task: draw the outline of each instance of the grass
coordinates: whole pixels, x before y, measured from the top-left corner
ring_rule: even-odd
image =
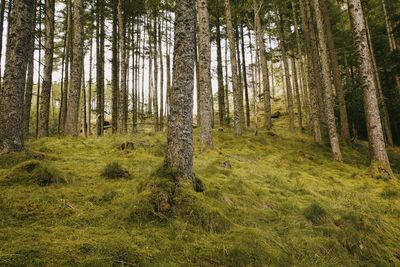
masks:
[[[257,136],[248,130],[241,139],[234,138],[232,130],[214,131],[214,150],[201,152],[196,131],[194,168],[197,180],[201,182],[202,192],[195,192],[191,180],[176,187],[171,174],[158,171],[164,162],[165,134],[140,134],[133,136],[108,136],[101,138],[47,138],[29,141],[27,151],[0,157],[0,266],[9,266],[242,266],[400,266],[400,185],[399,178],[400,164],[398,147],[389,149],[395,178],[391,180],[377,179],[368,176],[366,171],[369,165],[368,150],[364,142],[352,147],[343,147],[344,164],[332,161],[328,144],[317,146],[307,134],[287,133],[285,121],[278,120],[273,132],[260,131]],[[135,150],[119,150],[118,145],[125,142],[133,142]],[[106,179],[124,177],[129,173],[130,179]]]

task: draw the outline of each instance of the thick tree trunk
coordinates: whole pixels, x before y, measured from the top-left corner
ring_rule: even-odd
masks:
[[[364,105],[371,156],[372,160],[383,164],[388,172],[391,172],[389,161],[386,150],[385,145],[383,131],[380,116],[377,95],[377,90],[374,79],[374,70],[370,48],[368,42],[367,31],[362,6],[360,0],[348,0],[348,5],[351,23],[354,37],[359,59],[359,68],[362,79],[361,79],[364,96]]]
[[[170,105],[170,110],[168,122],[168,131],[166,161],[166,167],[172,169],[180,178],[192,178],[193,174],[193,139],[192,135],[193,115],[194,64],[195,60],[195,27],[196,21],[195,0],[176,0],[175,11],[175,34],[173,72],[173,86],[169,93]]]
[[[80,96],[82,81],[83,55],[83,25],[84,21],[83,12],[83,0],[74,0],[74,14],[73,37],[73,46],[72,51],[73,55],[73,59],[71,67],[71,87],[69,93],[67,115],[66,119],[65,134],[73,136],[78,136],[79,132],[78,126],[79,106]]]
[[[264,121],[265,127],[268,131],[272,128],[271,107],[271,99],[270,86],[269,75],[268,64],[265,51],[264,34],[264,29],[259,12],[260,12],[260,8],[258,0],[253,0],[253,9],[255,16],[256,34],[257,42],[257,47],[261,65],[262,71],[264,95]]]
[[[210,31],[207,0],[197,0],[198,27],[199,27],[198,39],[199,55],[199,83],[198,88],[200,104],[199,110],[200,114],[200,142],[203,149],[209,148],[213,146],[212,137],[212,104],[211,97],[212,99],[211,90],[211,54]]]
[[[225,11],[227,27],[227,34],[229,42],[230,56],[230,60],[232,72],[232,81],[234,100],[234,121],[235,135],[238,137],[242,135],[243,131],[243,96],[238,78],[238,65],[236,55],[236,44],[234,30],[232,20],[230,0],[224,0],[225,7]]]
[[[4,78],[4,83],[0,90],[0,154],[8,153],[14,151],[19,151],[24,148],[23,113],[26,73],[31,41],[33,37],[32,25],[34,22],[34,0],[15,0],[13,5],[12,16],[10,23],[9,46],[6,60]]]
[[[40,104],[39,137],[48,136],[49,134],[49,120],[50,102],[52,87],[53,58],[54,50],[54,40],[55,18],[54,20],[55,12],[55,0],[46,0],[45,3],[45,50],[44,75],[42,85],[42,90],[41,95]]]

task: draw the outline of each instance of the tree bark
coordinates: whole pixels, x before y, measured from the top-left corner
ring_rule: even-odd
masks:
[[[257,40],[256,42],[262,70],[263,83],[264,95],[264,120],[265,128],[268,130],[272,129],[271,106],[271,97],[269,75],[268,64],[265,51],[264,34],[264,29],[259,12],[260,12],[260,6],[258,0],[253,0],[253,10],[255,15],[256,35]]]
[[[325,88],[324,93],[325,99],[325,110],[328,126],[328,131],[330,142],[331,148],[333,155],[334,160],[341,162],[342,158],[337,131],[336,124],[336,120],[334,112],[333,92],[332,87],[330,72],[329,49],[327,43],[327,35],[325,31],[322,11],[319,0],[313,0],[313,4],[316,18],[318,32],[319,36],[318,40],[320,52],[321,61],[322,69],[323,83]]]
[[[176,0],[175,21],[175,34],[173,72],[173,86],[169,93],[170,105],[170,110],[168,122],[167,152],[166,155],[166,167],[172,169],[181,178],[192,178],[193,174],[193,139],[192,135],[193,115],[194,64],[195,60],[195,27],[196,21],[195,0]]]
[[[67,115],[66,120],[65,135],[78,136],[79,132],[78,126],[79,106],[80,96],[82,81],[83,55],[83,25],[84,21],[83,14],[83,0],[74,0],[74,14],[73,37],[73,46],[72,51],[73,55],[73,59],[71,67],[71,87],[69,93]]]
[[[24,147],[23,115],[24,97],[27,64],[29,56],[29,48],[33,36],[32,25],[34,22],[34,0],[15,0],[12,11],[12,15],[10,23],[9,46],[7,53],[4,76],[4,83],[0,90],[0,154],[16,151],[21,151]]]
[[[337,52],[333,37],[331,22],[329,15],[328,3],[325,1],[321,1],[322,14],[324,22],[325,30],[327,39],[327,43],[330,62],[331,69],[333,78],[333,82],[336,90],[336,94],[339,106],[341,136],[343,140],[349,144],[351,141],[348,119],[345,97],[343,86],[341,81],[340,74]]]
[[[44,75],[42,85],[42,90],[41,95],[40,104],[39,137],[49,136],[49,120],[50,102],[52,87],[53,58],[54,50],[54,33],[55,23],[54,19],[55,13],[55,0],[45,0],[45,44]]]
[[[374,74],[371,51],[368,42],[367,32],[363,10],[360,0],[348,0],[348,5],[353,34],[358,54],[359,68],[362,79],[361,79],[364,96],[364,105],[370,150],[372,160],[383,164],[388,172],[391,172],[390,165],[385,146],[383,131],[380,118],[379,107],[377,96],[377,89],[374,80]]]
[[[208,8],[208,0],[197,0],[198,27],[199,27],[198,39],[199,55],[199,83],[198,88],[200,104],[199,110],[200,112],[200,142],[203,149],[211,148],[213,144],[212,137],[212,104],[211,97],[212,99],[211,88],[211,54],[210,31]]]
[[[225,12],[227,28],[227,34],[229,42],[230,56],[230,60],[232,72],[232,83],[234,99],[234,120],[235,136],[240,137],[243,132],[243,96],[238,78],[238,65],[236,55],[236,44],[234,30],[232,20],[230,0],[224,0],[225,8]]]

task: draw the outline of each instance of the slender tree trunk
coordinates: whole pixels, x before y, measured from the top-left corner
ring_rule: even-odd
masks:
[[[330,76],[330,72],[329,49],[327,43],[327,35],[324,28],[324,24],[322,11],[319,0],[313,0],[313,4],[316,18],[318,32],[319,38],[318,37],[321,60],[323,81],[325,89],[324,91],[325,97],[325,109],[328,126],[328,132],[332,151],[334,160],[338,161],[342,161],[342,157],[339,142],[336,125],[336,120],[334,112],[333,92],[331,80]]]
[[[307,72],[309,84],[310,98],[310,105],[312,128],[314,139],[317,143],[322,143],[321,125],[319,113],[318,90],[319,85],[318,84],[317,76],[316,72],[318,71],[318,62],[315,61],[316,56],[315,53],[317,53],[315,43],[313,37],[314,36],[312,26],[310,22],[307,10],[307,6],[305,0],[300,0],[300,6],[302,21],[302,28],[304,33],[305,39],[305,44],[308,62],[307,67]]]
[[[159,35],[157,28],[158,15],[158,11],[154,10],[154,19],[153,24],[154,22],[153,31],[153,49],[154,55],[153,53],[154,67],[154,76],[153,97],[153,105],[154,125],[154,129],[156,132],[159,131],[159,105],[158,101],[159,83],[159,73],[158,58],[158,54],[159,54],[157,41],[159,37],[160,33]]]
[[[41,78],[42,56],[42,8],[42,4],[41,0],[38,0],[39,10],[39,27],[38,44],[39,48],[38,55],[38,66],[37,71],[38,75],[37,79],[37,83],[36,104],[36,122],[35,133],[36,139],[39,135],[39,122],[40,106],[41,86]],[[7,52],[8,50],[8,42],[7,44]]]
[[[217,15],[216,22],[216,33],[217,55],[217,68],[218,90],[218,102],[219,122],[222,128],[225,124],[225,99],[224,78],[223,74],[222,53],[221,38],[220,21],[220,17],[221,16]]]
[[[55,13],[55,0],[46,0],[45,3],[45,52],[44,73],[40,104],[39,137],[48,136],[49,134],[49,120],[50,102],[52,87],[53,58],[54,50],[54,33],[55,23],[54,19]]]
[[[112,79],[111,83],[112,91],[112,132],[115,133],[123,126],[119,124],[120,119],[119,112],[119,74],[118,76],[119,69],[118,46],[118,2],[113,0],[112,5],[113,18],[112,21],[113,25],[112,26]]]
[[[64,51],[63,55],[64,65],[63,63],[64,69],[64,73],[62,87],[62,95],[60,108],[59,123],[59,134],[64,134],[67,111],[68,96],[69,88],[69,73],[70,53],[72,37],[72,33],[71,4],[71,0],[67,0],[66,3],[65,31],[64,42]],[[39,50],[40,52],[40,47]]]
[[[166,161],[166,167],[172,169],[181,178],[193,178],[193,139],[192,135],[193,115],[194,64],[195,60],[195,27],[196,21],[195,4],[195,0],[176,0],[175,11],[175,42],[174,46],[173,81],[173,87],[170,91],[170,110],[168,122],[168,131]]]
[[[252,32],[248,31],[248,35],[250,44],[250,57],[251,63],[252,81],[252,85],[253,93],[252,91],[253,97],[253,106],[254,126],[254,132],[256,136],[258,133],[258,105],[257,101],[258,93],[256,79],[256,71],[258,68],[255,63],[253,59],[253,46],[252,42],[251,33]]]
[[[92,135],[92,131],[91,127],[92,127],[91,123],[92,113],[92,88],[93,78],[92,74],[93,68],[93,32],[91,32],[89,54],[90,57],[89,62],[89,72],[88,91],[88,103],[87,101],[88,109],[88,134],[91,135]]]
[[[127,74],[126,65],[126,55],[127,51],[126,46],[126,30],[125,9],[124,0],[118,0],[118,22],[119,44],[120,56],[119,60],[120,68],[120,81],[119,94],[118,101],[119,99],[118,108],[118,133],[127,133],[127,116],[126,112],[127,108],[127,97],[126,78]]]
[[[238,65],[236,57],[236,44],[234,30],[232,20],[230,0],[224,0],[225,7],[225,11],[227,27],[227,33],[229,41],[230,56],[230,60],[232,72],[232,82],[234,97],[234,119],[235,135],[238,137],[242,135],[243,131],[243,116],[242,118],[243,110],[243,96],[241,90],[240,84],[238,78]]]
[[[259,12],[260,12],[260,6],[258,0],[253,0],[253,9],[255,16],[256,33],[257,43],[257,47],[261,65],[264,94],[264,120],[265,128],[268,130],[272,129],[271,106],[271,97],[269,76],[268,63],[266,56],[264,38],[264,29]]]
[[[383,131],[380,116],[377,95],[377,90],[374,79],[374,70],[372,59],[371,51],[369,47],[367,33],[367,29],[365,24],[365,20],[362,7],[360,0],[348,0],[348,5],[351,23],[354,37],[359,59],[360,72],[362,79],[361,81],[364,94],[364,105],[371,156],[372,160],[380,163],[384,165],[387,172],[391,173],[391,170],[385,146]]]
[[[160,71],[160,105],[159,126],[159,130],[163,132],[164,126],[164,67],[163,50],[162,39],[163,35],[161,27],[162,23],[162,14],[159,19],[158,30],[159,35],[158,38],[159,53]]]
[[[294,56],[291,61],[292,65],[293,85],[294,91],[296,95],[297,107],[298,115],[299,131],[302,132],[303,130],[303,117],[301,99],[299,85],[299,81],[297,73],[296,60],[295,56]]]
[[[245,50],[244,33],[244,27],[242,23],[240,26],[241,45],[242,55],[242,63],[243,79],[245,96],[246,112],[246,126],[249,127],[250,127],[250,108],[249,95],[248,84],[247,75],[246,56]]]
[[[30,118],[32,102],[32,97],[34,78],[34,62],[35,40],[35,29],[36,23],[35,25],[36,19],[36,1],[34,1],[34,20],[31,26],[31,31],[33,35],[30,41],[30,44],[28,52],[27,73],[25,91],[23,115],[24,139],[25,139],[29,136]]]
[[[74,14],[73,37],[73,46],[72,51],[73,55],[73,59],[71,67],[71,87],[69,93],[65,132],[68,135],[74,136],[78,136],[79,132],[78,125],[79,108],[80,94],[82,82],[83,54],[83,25],[84,21],[83,12],[83,0],[74,0]]]
[[[96,121],[97,135],[101,137],[104,133],[104,93],[105,89],[104,80],[104,63],[105,41],[105,20],[104,7],[105,3],[104,0],[98,0],[97,7],[97,12],[96,43],[96,97]],[[114,116],[111,122],[114,123]]]
[[[24,147],[23,115],[24,97],[27,64],[29,57],[29,48],[33,36],[32,25],[34,22],[34,0],[15,0],[14,2],[10,24],[9,44],[9,48],[6,60],[4,78],[4,83],[0,90],[0,154],[8,153],[14,151],[21,151]]]
[[[385,98],[384,96],[377,64],[376,62],[374,50],[368,23],[367,19],[365,22],[367,31],[367,37],[370,49],[372,61],[374,69],[376,87],[378,92],[378,101],[380,105],[382,113],[382,118],[381,120],[384,132],[388,145],[392,146],[394,145],[392,131],[390,122],[390,118],[386,103],[385,102]]]
[[[277,26],[279,31],[280,39],[280,45],[282,56],[282,61],[284,65],[285,77],[287,93],[288,104],[289,114],[289,129],[290,131],[294,131],[295,127],[294,120],[294,114],[293,99],[292,88],[290,80],[290,74],[288,61],[287,56],[286,42],[285,37],[283,21],[282,16],[280,13],[277,17]]]
[[[348,143],[351,142],[347,111],[346,106],[345,97],[343,87],[340,76],[337,52],[334,42],[331,23],[329,15],[328,3],[325,1],[321,1],[322,15],[323,21],[324,23],[326,36],[331,69],[333,78],[333,82],[336,90],[336,94],[339,106],[340,117],[341,135],[342,139]]]
[[[200,104],[199,110],[200,114],[200,142],[203,149],[209,148],[213,146],[212,133],[212,104],[211,97],[212,99],[210,84],[211,86],[211,54],[210,31],[208,8],[207,0],[197,0],[197,8],[199,32],[198,35],[199,59],[199,82],[198,89]]]
[[[229,128],[231,124],[230,119],[230,111],[229,92],[229,83],[228,64],[228,43],[227,38],[228,40],[227,34],[225,34],[226,38],[225,36],[225,87],[226,109],[226,123]],[[227,27],[226,30],[227,32]]]

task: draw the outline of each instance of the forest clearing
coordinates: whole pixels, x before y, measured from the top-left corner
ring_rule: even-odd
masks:
[[[0,266],[308,266],[400,266],[400,1],[386,0],[0,0]]]

